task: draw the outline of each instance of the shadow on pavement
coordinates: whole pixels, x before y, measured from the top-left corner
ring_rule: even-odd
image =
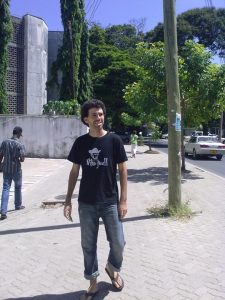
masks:
[[[38,232],[42,231],[59,230],[64,229],[75,228],[80,227],[80,223],[72,223],[70,224],[66,224],[49,226],[37,227],[30,228],[12,229],[1,231],[0,232],[0,236],[3,235],[16,234],[21,233]],[[142,216],[132,217],[122,219],[122,222],[128,222],[139,221],[149,219],[156,218],[155,216],[151,215],[146,215]],[[100,221],[100,225],[103,225],[103,223],[104,222]]]
[[[152,185],[168,184],[168,168],[166,167],[151,167],[149,168],[143,169],[137,170],[139,169],[128,169],[128,181],[134,182],[136,183],[141,182],[145,182],[150,181],[148,182]],[[187,179],[191,180],[202,179],[204,178],[195,174],[191,171],[186,170],[188,171],[183,172],[182,175],[182,183],[184,183]]]
[[[55,199],[61,200],[65,200],[66,196],[66,194],[61,194],[63,195],[59,195],[55,196]],[[73,194],[72,197],[72,199],[74,199],[78,197],[78,194]]]
[[[57,294],[59,295],[51,294],[39,295],[31,297],[8,298],[4,300],[7,300],[52,300],[79,300],[81,297],[85,292],[86,291],[78,291],[69,293],[61,294]],[[114,289],[113,288],[111,284],[104,282],[99,282],[98,284],[99,288],[99,292],[98,293],[94,298],[96,300],[103,300],[107,295],[108,297],[109,292],[119,292]]]

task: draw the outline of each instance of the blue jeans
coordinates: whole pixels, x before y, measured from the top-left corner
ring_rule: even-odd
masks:
[[[21,191],[22,185],[22,170],[21,170],[16,173],[12,175],[3,173],[3,186],[1,202],[1,214],[7,214],[8,203],[9,197],[9,193],[12,181],[13,179],[15,186],[15,196],[14,200],[15,208],[19,208],[21,206],[22,202],[22,195]]]
[[[122,265],[123,257],[123,252],[125,244],[122,223],[120,219],[119,220],[117,205],[115,204],[105,204],[107,203],[91,205],[80,202],[78,208],[80,221],[81,231],[81,243],[83,251],[84,259],[84,277],[89,280],[90,280],[99,276],[98,266],[97,251],[97,241],[99,226],[99,219],[102,218],[105,228],[106,233],[110,248],[108,259],[108,263],[112,271],[116,271],[119,272]]]

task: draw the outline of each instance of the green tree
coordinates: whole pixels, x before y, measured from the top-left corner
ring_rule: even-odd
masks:
[[[207,48],[211,50],[215,54],[217,54],[221,57],[225,57],[225,9],[207,8],[203,8],[201,9],[195,9],[189,10],[179,15],[177,19],[177,34],[178,44],[180,48],[184,45],[186,41],[191,39],[198,42],[203,45]],[[151,43],[164,40],[163,29],[163,24],[159,23],[154,29],[146,33],[145,37],[145,41],[151,42]]]
[[[130,56],[126,51],[120,50],[114,46],[106,45],[92,45],[91,50],[91,60],[93,75],[93,81],[94,97],[101,99],[104,101],[107,107],[108,123],[111,123],[111,126],[117,129],[123,126],[121,119],[121,113],[128,111],[128,106],[123,98],[123,90],[127,84],[132,83],[137,77],[136,66],[131,60]]]
[[[138,77],[139,79],[130,85],[126,86],[124,93],[124,97],[126,101],[133,109],[138,115],[138,117],[142,123],[147,123],[163,121],[167,120],[166,85],[165,71],[164,58],[164,47],[163,43],[159,42],[150,45],[146,43],[142,43],[138,44],[136,52],[136,62],[139,66],[138,71]]]
[[[84,5],[83,0],[60,0],[61,8],[61,16],[64,29],[63,44],[59,52],[60,58],[60,68],[63,74],[61,87],[60,94],[60,99],[64,100],[69,99],[78,99],[79,83],[79,69],[80,65],[81,45],[81,40],[84,21]]]
[[[180,88],[183,111],[184,126],[198,127],[200,125],[207,122],[212,119],[217,118],[223,110],[225,102],[223,96],[223,88],[224,80],[218,80],[223,73],[224,68],[220,66],[211,63],[211,54],[206,51],[203,45],[191,41],[187,41],[181,51],[179,58],[179,66]],[[152,121],[157,122],[162,119],[166,119],[167,114],[166,95],[166,86],[165,75],[163,43],[159,42],[150,45],[146,44],[139,44],[137,50],[137,61],[139,61],[139,80],[126,87],[124,96],[126,101],[131,105],[134,110],[139,113],[139,118],[143,120],[148,118]]]
[[[107,68],[100,71],[95,75],[93,79],[95,91],[96,96],[101,99],[103,99],[106,104],[108,108],[107,111],[111,118],[113,128],[118,128],[123,127],[123,123],[121,119],[121,113],[127,110],[127,106],[123,98],[123,90],[127,84],[133,82],[136,78],[136,66],[130,62],[125,60],[118,62],[114,62]]]
[[[198,127],[207,123],[211,120],[220,118],[221,114],[225,108],[225,97],[224,92],[225,80],[224,73],[225,67],[211,63],[211,54],[205,50],[204,46],[192,41],[187,41],[184,46],[180,51],[179,64],[180,90],[182,122],[182,128],[189,127]],[[138,119],[144,122],[154,122],[158,123],[165,121],[167,114],[166,95],[165,90],[166,86],[164,62],[163,42],[153,43],[148,49],[148,44],[139,44],[137,51],[137,57],[140,67],[140,76],[138,81],[126,87],[124,95],[125,99],[138,114]],[[182,164],[182,169],[185,169],[183,136],[181,140]],[[130,120],[125,114],[126,120]]]
[[[122,25],[114,25],[106,28],[105,33],[106,31],[106,43],[113,45],[120,49],[125,50],[132,48],[135,48],[137,43],[142,41],[143,40],[143,36],[142,32],[138,32],[136,27],[133,25],[129,24],[126,24]]]
[[[89,40],[90,44],[97,45],[101,45],[105,44],[106,38],[106,33],[105,31],[102,27],[97,24],[93,24],[89,31]]]
[[[91,71],[91,67],[89,57],[89,43],[88,28],[86,23],[84,23],[82,32],[81,47],[80,63],[79,72],[79,84],[78,97],[77,99],[80,104],[91,98],[93,90],[92,89]]]
[[[49,86],[56,84],[60,92],[60,100],[65,101],[72,99],[79,102],[80,104],[91,97],[92,93],[91,67],[89,57],[90,59],[89,50],[89,37],[88,28],[85,20],[84,5],[84,0],[60,0],[61,6],[61,15],[64,28],[63,43],[59,49],[56,61],[52,64],[51,71],[51,78],[47,84]],[[59,74],[62,75],[61,83],[59,83]]]
[[[0,79],[1,77],[0,84],[0,113],[8,113],[7,102],[6,82],[7,68],[7,64],[8,64],[7,60],[8,44],[11,38],[12,34],[12,23],[9,10],[9,0],[3,0],[5,1],[0,1]]]

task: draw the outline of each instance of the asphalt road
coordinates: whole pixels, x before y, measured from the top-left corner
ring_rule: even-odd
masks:
[[[186,161],[194,165],[207,171],[209,171],[215,174],[224,178],[225,178],[225,155],[221,161],[219,161],[216,158],[212,157],[201,157],[196,160],[193,160],[192,156],[190,154],[187,158],[186,156]],[[167,140],[159,140],[158,142],[153,144],[152,147],[153,147],[163,152],[168,153],[167,142]]]

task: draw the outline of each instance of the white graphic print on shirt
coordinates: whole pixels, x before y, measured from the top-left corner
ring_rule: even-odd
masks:
[[[108,158],[104,158],[104,160],[103,161],[99,161],[98,156],[99,158],[99,153],[102,151],[97,149],[98,148],[93,148],[93,149],[88,151],[91,157],[87,159],[87,166],[92,166],[90,167],[96,166],[96,168],[99,168],[99,166],[108,166]]]

